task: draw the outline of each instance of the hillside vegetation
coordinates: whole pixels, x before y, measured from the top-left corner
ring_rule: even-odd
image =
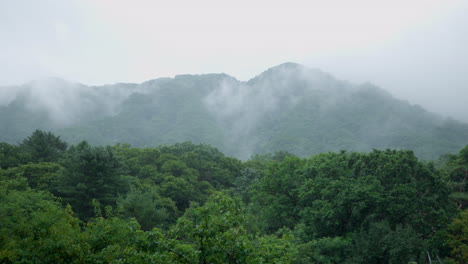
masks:
[[[351,152],[327,152],[303,158],[284,152],[256,156],[245,162],[225,155],[212,146],[187,142],[148,148],[135,148],[125,144],[110,146],[94,146],[85,141],[70,146],[52,133],[38,130],[17,145],[0,142],[0,263],[286,263],[349,263],[429,263],[430,258],[449,263],[467,263],[468,198],[466,194],[468,169],[468,145],[458,153],[443,156],[437,163],[419,161],[412,151],[394,150],[374,150],[369,153]]]

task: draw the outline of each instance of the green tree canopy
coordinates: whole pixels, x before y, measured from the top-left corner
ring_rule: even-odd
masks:
[[[62,196],[64,201],[71,204],[80,217],[87,218],[93,216],[94,209],[92,203],[94,199],[104,206],[114,206],[119,193],[125,193],[128,188],[124,179],[121,163],[114,153],[111,147],[94,147],[84,141],[75,146],[71,146],[65,154],[61,162],[64,168],[62,180],[59,191]]]
[[[67,143],[61,140],[59,136],[55,136],[52,132],[46,132],[39,130],[35,130],[33,134],[25,139],[21,142],[20,147],[23,151],[27,152],[29,160],[33,162],[48,162],[57,161],[60,156],[67,148]]]

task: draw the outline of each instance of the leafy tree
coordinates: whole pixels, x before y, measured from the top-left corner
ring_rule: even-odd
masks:
[[[176,204],[179,210],[183,211],[190,206],[190,201],[200,201],[200,199],[197,199],[201,193],[197,193],[196,186],[196,182],[189,179],[179,177],[169,176],[165,176],[160,186],[159,185],[160,192],[163,197],[167,197],[173,200]]]
[[[135,220],[128,221],[112,216],[107,218],[99,217],[95,218],[86,224],[83,231],[79,237],[81,245],[85,250],[86,254],[83,263],[129,263],[127,259],[131,258],[132,253],[138,252],[142,253],[137,246],[140,240],[144,239],[144,233],[138,230],[141,228]]]
[[[145,233],[145,239],[139,243],[140,248],[146,253],[133,253],[134,259],[137,259],[142,264],[148,263],[173,264],[177,264],[182,263],[187,264],[198,263],[198,256],[199,252],[195,249],[193,245],[184,243],[179,240],[167,236],[160,230],[155,228]],[[131,264],[135,262],[123,262]]]
[[[55,163],[47,162],[43,162],[39,163],[31,163],[8,169],[3,171],[3,177],[11,179],[23,177],[27,180],[29,187],[40,190],[46,190],[56,194],[57,190],[57,185],[60,179],[61,174],[60,173],[62,168],[59,164]]]
[[[451,251],[450,258],[456,263],[462,264],[463,263],[468,263],[468,209],[461,212],[459,217],[455,218],[449,226],[449,230],[450,232],[449,236],[448,243],[452,250]]]
[[[213,188],[210,183],[200,176],[201,173],[206,173],[208,172],[200,167],[204,161],[214,149],[210,147],[202,145],[195,145],[191,143],[181,143],[174,146],[159,146],[160,149],[150,148],[138,149],[127,146],[117,145],[112,148],[116,150],[118,156],[123,158],[123,166],[128,169],[129,173],[140,180],[139,184],[150,185],[156,185],[159,193],[162,197],[169,198],[176,202],[177,208],[182,211],[189,207],[191,201],[203,203]],[[207,165],[207,170],[213,170],[219,165],[215,162]],[[189,158],[194,156],[194,155],[201,159],[195,160]],[[191,162],[189,167],[186,162]],[[213,153],[219,153],[217,150]]]
[[[0,262],[5,263],[11,262],[16,263],[68,263],[73,260],[78,262],[84,255],[80,243],[75,239],[78,237],[80,230],[78,219],[74,218],[70,207],[63,208],[55,197],[47,193],[30,190],[19,191],[15,190],[6,190],[0,186],[1,190],[0,195]]]
[[[168,197],[175,201],[177,206],[180,211],[183,211],[190,206],[190,202],[194,201],[197,202],[204,202],[211,192],[213,188],[207,181],[198,181],[198,172],[194,169],[188,167],[184,162],[177,158],[174,159],[170,158],[162,164],[161,169],[163,176],[158,180],[160,193],[164,197]]]
[[[249,242],[246,236],[246,231],[243,227],[244,216],[239,202],[222,195],[217,194],[202,207],[196,207],[188,209],[184,216],[179,219],[176,227],[172,232],[176,232],[176,236],[183,240],[193,244],[196,250],[200,252],[198,263],[242,263],[246,261],[247,253],[246,244]]]
[[[190,142],[185,142],[181,143],[178,143],[172,146],[161,146],[161,152],[171,154],[178,157],[190,168],[195,169],[198,173],[198,181],[206,181],[216,188],[232,187],[235,179],[239,173],[241,168],[241,164],[239,160],[227,157],[217,149],[211,146],[204,144],[194,144]]]
[[[26,158],[25,160],[24,154],[18,146],[17,146],[2,142],[0,142],[0,168],[6,169],[8,168],[15,167],[23,163],[25,163]]]
[[[198,253],[198,260],[194,263],[290,263],[293,258],[295,248],[292,244],[287,236],[281,238],[269,237],[257,238],[248,233],[244,225],[245,221],[245,211],[241,202],[220,193],[216,193],[208,200],[204,206],[198,207],[191,207],[178,221],[172,232],[176,238],[185,243],[189,243]]]
[[[121,162],[123,170],[127,172],[129,176],[140,179],[142,183],[143,182],[150,184],[160,184],[164,175],[161,171],[161,155],[159,149],[151,148],[132,148],[127,144],[118,144],[112,147],[112,148],[116,156]]]
[[[258,214],[260,228],[268,233],[274,233],[279,229],[285,227],[292,229],[299,219],[299,204],[298,189],[303,183],[303,179],[301,171],[304,161],[296,157],[287,157],[282,163],[273,163],[266,174],[257,184],[254,188],[253,193],[252,204],[250,210]]]
[[[283,264],[292,263],[297,263],[298,248],[294,242],[295,239],[291,232],[286,232],[280,236],[274,235],[269,235],[258,237],[254,240],[252,249],[250,254],[247,258],[247,262],[252,264],[261,263],[267,264],[268,263],[285,263]]]
[[[306,241],[316,238],[327,237],[343,236],[372,221],[376,216],[378,207],[382,202],[382,187],[376,179],[371,177],[362,177],[357,179],[342,177],[336,179],[318,178],[308,179],[300,189],[300,200],[303,208],[300,213],[301,219],[298,229],[300,236]]]

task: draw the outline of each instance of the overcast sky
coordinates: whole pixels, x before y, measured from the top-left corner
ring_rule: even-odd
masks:
[[[468,17],[468,0],[310,0],[306,1],[240,0],[233,1],[211,0],[184,1],[142,0],[82,0],[78,1],[54,0],[0,0],[0,85],[19,84],[30,80],[53,76],[88,84],[98,84],[122,82],[142,82],[149,79],[187,73],[194,74],[224,72],[242,80],[248,80],[268,68],[287,61],[297,62],[312,68],[319,68],[339,78],[358,83],[369,81],[387,90],[399,98],[421,105],[431,111],[468,121]]]

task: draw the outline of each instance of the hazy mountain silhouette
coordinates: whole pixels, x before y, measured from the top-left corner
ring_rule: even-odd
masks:
[[[0,91],[10,91],[0,101],[0,141],[16,143],[38,128],[55,132],[71,143],[85,139],[94,144],[130,143],[135,146],[152,146],[186,141],[201,142],[214,145],[229,155],[246,158],[253,154],[283,150],[305,156],[320,152],[341,150],[368,151],[374,148],[412,149],[422,158],[433,159],[444,153],[456,151],[468,143],[468,125],[454,120],[443,118],[420,107],[395,98],[384,90],[370,84],[357,85],[336,79],[330,75],[319,70],[307,68],[295,63],[285,63],[269,69],[247,82],[242,82],[226,74],[180,75],[173,78],[161,78],[138,84],[119,84],[100,86],[90,86],[53,79],[32,82],[18,87],[3,87]]]

